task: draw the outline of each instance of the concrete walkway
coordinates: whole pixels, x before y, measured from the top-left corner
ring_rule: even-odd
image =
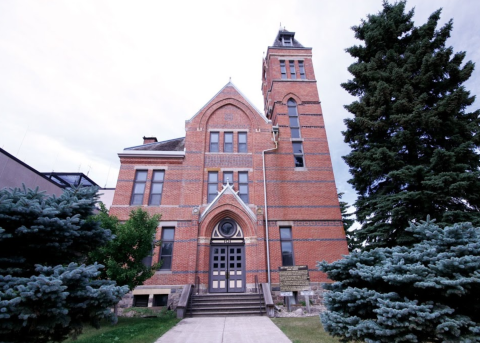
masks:
[[[155,343],[252,343],[256,342],[269,343],[291,343],[287,336],[267,317],[261,316],[246,316],[244,317],[206,317],[188,318],[184,319],[158,339]]]

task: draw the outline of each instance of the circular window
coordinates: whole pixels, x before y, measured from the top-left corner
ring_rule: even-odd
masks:
[[[219,231],[222,236],[227,237],[231,237],[235,234],[236,230],[236,223],[231,219],[225,219],[221,221],[219,225]]]

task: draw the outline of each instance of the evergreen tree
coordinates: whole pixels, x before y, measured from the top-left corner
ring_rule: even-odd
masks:
[[[330,264],[325,262],[319,263],[320,270],[327,273],[328,277],[337,282],[323,286],[330,291],[325,296],[325,304],[328,311],[320,316],[327,332],[346,341],[389,342],[480,342],[480,228],[467,223],[456,224],[442,229],[428,219],[417,224],[413,224],[406,230],[420,241],[411,247],[399,246],[391,248],[376,248],[368,251],[354,252],[342,259]]]
[[[107,228],[115,235],[115,239],[93,251],[89,255],[89,260],[92,263],[97,262],[105,266],[100,275],[100,278],[107,278],[116,281],[118,285],[126,285],[131,290],[153,276],[156,270],[160,267],[159,263],[151,265],[152,252],[154,243],[153,243],[160,216],[156,215],[151,216],[145,211],[140,208],[132,211],[128,220],[124,223],[120,223],[117,217],[109,215],[105,206],[101,203],[101,208],[100,213],[95,216],[95,219],[100,221],[102,227]]]
[[[97,201],[96,188],[82,188],[67,190],[59,197],[48,197],[41,192],[30,190],[25,189],[0,189],[0,342],[39,342],[62,341],[69,335],[75,336],[81,332],[84,322],[89,322],[96,326],[101,318],[115,319],[110,308],[115,305],[128,290],[127,287],[119,287],[112,281],[98,279],[99,271],[103,266],[96,264],[87,266],[83,264],[89,251],[107,243],[112,238],[110,231],[102,228],[98,222],[90,219]]]
[[[354,230],[352,230],[352,226],[356,220],[351,217],[355,214],[348,212],[350,205],[349,207],[348,203],[341,200],[344,193],[338,193],[339,202],[342,218],[343,225],[347,240],[348,248],[350,252],[360,247],[360,242],[358,242],[354,232]]]
[[[359,195],[355,205],[357,218],[363,227],[355,232],[360,241],[366,242],[366,248],[412,244],[414,240],[412,234],[403,230],[411,220],[416,221],[430,215],[438,220],[440,226],[466,221],[480,225],[480,180],[479,175],[480,111],[467,112],[467,107],[474,102],[474,97],[462,85],[472,74],[475,65],[470,61],[463,64],[465,52],[453,53],[452,47],[445,47],[452,29],[452,20],[437,30],[441,10],[435,11],[424,25],[416,27],[412,20],[413,10],[405,12],[405,0],[394,4],[383,2],[383,10],[375,15],[371,15],[359,25],[352,27],[356,38],[362,41],[363,45],[353,46],[345,50],[357,60],[348,68],[353,78],[341,86],[359,99],[344,107],[355,117],[345,120],[347,128],[343,135],[353,151],[344,158],[353,176],[350,182]]]

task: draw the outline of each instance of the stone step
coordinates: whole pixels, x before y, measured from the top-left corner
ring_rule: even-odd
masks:
[[[217,310],[224,311],[241,311],[246,310],[244,311],[251,310],[256,310],[260,311],[260,306],[255,306],[250,305],[246,306],[232,306],[228,307],[214,306],[204,306],[192,307],[191,310],[192,312],[199,311],[219,311]]]
[[[205,302],[196,302],[194,301],[190,304],[193,306],[222,306],[220,307],[236,306],[238,307],[239,305],[246,306],[250,306],[248,305],[255,306],[264,306],[263,300],[262,302],[256,301],[252,301],[232,302],[211,302],[213,301]]]
[[[202,311],[191,313],[189,313],[189,316],[194,317],[198,317],[202,316],[206,317],[217,316],[261,316],[266,315],[266,312],[257,310],[258,311],[218,311],[212,312],[206,311]]]
[[[190,316],[235,316],[254,315],[258,316],[266,314],[263,296],[257,293],[217,293],[211,294],[193,295],[187,313]]]

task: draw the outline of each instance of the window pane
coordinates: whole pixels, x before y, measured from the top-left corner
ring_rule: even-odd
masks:
[[[223,175],[223,183],[226,184],[227,182],[227,178],[229,182],[231,185],[233,182],[233,172],[224,172]]]
[[[167,270],[171,269],[172,261],[172,257],[170,256],[162,256],[161,258],[162,264],[161,269],[167,269]]]
[[[216,172],[209,172],[208,177],[208,181],[211,182],[218,182],[218,173]]]
[[[295,162],[295,167],[303,167],[304,165],[303,156],[294,156]]]
[[[161,194],[152,194],[151,197],[150,205],[160,205],[161,199]]]
[[[218,188],[217,184],[209,184],[208,187],[208,193],[210,194],[214,194],[216,197],[218,189]]]
[[[295,103],[292,107],[289,103],[288,110],[288,114],[290,117],[294,116],[298,116],[297,109],[296,110],[296,105]]]
[[[167,241],[173,241],[174,237],[174,229],[172,228],[164,228],[162,231],[162,240]]]
[[[291,127],[299,127],[299,123],[298,118],[297,116],[291,117],[293,116],[289,117],[290,128]]]
[[[173,243],[162,243],[161,252],[163,258],[164,255],[168,256],[172,255],[173,249]]]
[[[239,197],[241,198],[243,202],[248,203],[249,203],[248,194],[240,194],[239,192]]]
[[[248,192],[248,185],[241,185],[240,184],[239,189],[240,194],[247,194]]]
[[[294,141],[293,146],[293,150],[294,154],[297,153],[303,153],[303,150],[302,143],[295,143]]]
[[[210,142],[213,143],[218,143],[219,135],[218,133],[213,133],[213,131],[210,135]]]
[[[225,133],[225,142],[228,143],[232,143],[233,141],[233,133]]]
[[[164,177],[164,172],[162,171],[155,171],[153,174],[153,181],[161,181],[159,182],[163,181]]]
[[[167,304],[168,299],[168,295],[164,295],[156,294],[154,297],[153,306],[166,306]]]
[[[242,183],[247,183],[248,181],[248,173],[243,172],[239,172],[239,182]]]
[[[246,139],[247,137],[246,133],[239,133],[239,142],[242,143],[246,143]]]
[[[300,134],[300,130],[297,128],[291,128],[291,137],[294,138],[301,138]]]
[[[145,189],[145,183],[136,183],[134,187],[134,193],[137,194],[143,194]]]
[[[292,237],[291,233],[291,229],[289,228],[280,228],[280,235],[281,239],[291,239]]]
[[[218,147],[218,143],[211,143],[210,146],[210,152],[217,152],[219,151]]]
[[[225,143],[224,153],[225,152],[233,152],[233,144],[231,143]]]
[[[146,181],[147,177],[147,171],[137,171],[136,176],[136,181]]]
[[[132,205],[141,205],[143,202],[143,194],[138,194],[140,195],[134,195],[132,202]]]
[[[239,146],[238,152],[247,152],[247,147],[246,143],[240,143]]]
[[[152,186],[152,191],[150,192],[157,194],[162,193],[163,187],[163,183],[153,183]]]

